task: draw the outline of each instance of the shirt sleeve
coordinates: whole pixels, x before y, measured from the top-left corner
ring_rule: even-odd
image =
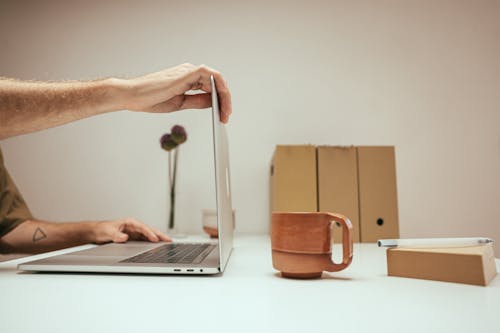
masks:
[[[4,166],[2,153],[0,149],[0,238],[11,231],[20,224],[29,219],[33,218],[31,213],[27,205],[13,180]]]

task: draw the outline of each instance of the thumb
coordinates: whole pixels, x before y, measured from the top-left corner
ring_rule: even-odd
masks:
[[[113,236],[113,242],[118,243],[123,243],[127,241],[129,237],[129,235],[120,231],[117,231]]]

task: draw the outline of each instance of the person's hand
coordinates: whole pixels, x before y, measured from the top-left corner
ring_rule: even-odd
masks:
[[[211,106],[211,93],[210,76],[213,75],[214,77],[219,99],[221,121],[226,124],[232,111],[231,96],[226,81],[219,72],[204,65],[198,66],[187,63],[161,71],[132,79],[122,80],[127,92],[123,108],[134,111],[140,111],[158,113],[164,113],[176,111],[184,109],[196,109],[207,108]],[[193,94],[187,94],[188,91],[201,90],[205,93]]]
[[[99,222],[95,223],[93,233],[95,238],[92,242],[99,244],[110,242],[121,243],[131,240],[140,240],[154,242],[158,242],[160,241],[169,242],[173,241],[169,237],[160,231],[132,218],[126,218],[117,220]]]

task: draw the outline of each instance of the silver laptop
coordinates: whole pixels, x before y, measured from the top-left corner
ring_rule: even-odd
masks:
[[[117,273],[176,274],[217,274],[223,272],[227,264],[232,250],[234,225],[232,211],[229,164],[228,141],[225,127],[220,120],[218,99],[214,80],[211,76],[213,137],[214,153],[218,238],[218,242],[196,243],[181,242],[165,243],[129,242],[123,244],[111,243],[93,248],[20,264],[18,268],[25,271],[90,272]]]

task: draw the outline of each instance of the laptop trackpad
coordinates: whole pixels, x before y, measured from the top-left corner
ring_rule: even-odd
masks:
[[[149,250],[162,245],[166,243],[135,242],[129,242],[125,243],[112,243],[85,250],[73,252],[65,255],[103,256],[124,257],[129,257]]]

